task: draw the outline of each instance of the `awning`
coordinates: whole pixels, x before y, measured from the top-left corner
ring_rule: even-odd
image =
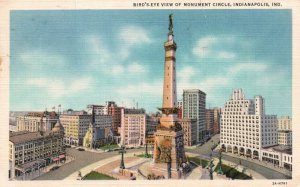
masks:
[[[59,159],[65,158],[65,155],[59,155]]]
[[[52,159],[54,161],[58,161],[60,159],[57,157]]]

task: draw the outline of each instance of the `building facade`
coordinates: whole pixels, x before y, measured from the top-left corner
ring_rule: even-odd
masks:
[[[87,105],[87,113],[91,115],[94,109],[95,116],[96,115],[108,115],[108,107],[103,105]]]
[[[9,151],[10,173],[10,178],[15,180],[15,177],[25,177],[25,174],[34,170],[38,170],[42,167],[44,167],[50,163],[66,159],[65,158],[65,150],[63,141],[64,131],[62,125],[58,122],[51,131],[42,132],[44,131],[36,132],[22,131],[10,133],[9,138]]]
[[[65,114],[61,114],[60,117],[61,124],[62,124],[65,130],[64,141],[66,143],[64,144],[77,146],[82,145],[84,136],[89,127],[89,123],[91,122],[91,115],[81,115]]]
[[[185,89],[187,90],[183,90],[183,118],[190,119],[196,119],[197,121],[197,141],[200,141],[204,139],[206,130],[205,125],[205,118],[206,98],[206,93],[205,93],[198,89]]]
[[[286,130],[278,130],[278,144],[283,145],[293,146],[292,145],[292,131]]]
[[[121,122],[121,145],[123,145],[126,147],[136,147],[143,146],[145,143],[146,121],[146,117],[145,110],[141,109],[122,109],[121,112],[122,119]]]
[[[221,112],[221,108],[214,107],[216,108],[212,109],[214,110],[214,119],[213,130],[213,134],[216,134],[220,132],[220,128]]]
[[[88,130],[90,122],[92,121],[92,115],[85,114],[81,115],[67,114],[63,114],[61,115],[60,116],[60,120],[65,130],[65,135],[64,139],[66,144],[78,146],[83,144],[83,138]],[[111,129],[112,123],[112,116],[108,115],[95,115],[95,126],[96,128],[107,129]]]
[[[181,125],[183,130],[184,136],[184,145],[187,146],[192,146],[196,144],[197,142],[197,130],[196,132],[197,126],[197,121],[194,119],[179,119],[178,121]]]
[[[46,111],[44,112],[30,112],[24,115],[16,117],[16,131],[28,131],[32,132],[43,131],[47,131],[52,129],[57,122],[59,117],[58,116],[56,112],[50,112]]]
[[[225,103],[225,107],[222,109],[221,122],[221,128],[220,143],[223,149],[230,152],[262,160],[261,149],[265,147],[273,146],[278,144],[277,135],[277,119],[276,115],[265,115],[264,98],[256,95],[254,99],[246,99],[245,95],[241,89],[233,91],[230,99]]]
[[[278,119],[278,130],[285,130],[292,131],[292,119],[288,116],[284,116],[279,118]]]
[[[209,135],[213,134],[214,118],[214,110],[212,109],[206,109],[205,116],[205,124],[207,136],[208,135],[211,136]]]
[[[184,101],[181,100],[177,101],[178,115],[178,119],[182,119],[183,117],[183,102]]]
[[[291,146],[277,145],[279,146],[274,146],[266,148],[264,148],[261,150],[262,160],[263,161],[271,163],[276,166],[282,168],[289,169],[287,170],[292,170],[292,150]]]

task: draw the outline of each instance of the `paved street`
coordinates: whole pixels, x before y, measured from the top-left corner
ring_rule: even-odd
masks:
[[[251,169],[264,176],[265,178],[270,179],[289,179],[291,178],[279,172],[268,168],[255,163],[251,162],[247,160],[242,160],[241,163],[241,165],[245,166],[247,168]],[[239,164],[240,159],[238,158],[233,157],[223,154],[223,159],[234,163]]]
[[[212,140],[210,140],[201,146],[185,147],[186,151],[189,152],[203,155],[208,157],[212,151],[211,148],[216,144],[217,144],[220,138],[220,136],[221,135],[217,134],[215,135],[210,139]]]
[[[99,153],[84,151],[79,151],[75,149],[71,148],[67,148],[67,154],[68,154],[75,157],[75,160],[62,166],[58,169],[44,174],[33,180],[61,180],[65,178],[71,174],[79,170],[84,167],[100,160],[101,160],[115,156],[119,154],[118,151],[111,152]],[[128,153],[133,152],[140,151],[143,149],[130,149],[126,150]]]
[[[266,178],[269,179],[289,179],[290,177],[272,169],[263,166],[253,162],[246,160],[242,160],[242,165],[249,169],[253,170],[262,175]],[[216,144],[219,141],[220,135],[218,134],[214,136],[210,140],[201,146],[186,148],[186,152],[196,153],[197,154],[201,155],[200,158],[205,159],[209,159],[210,153],[216,159],[218,159],[218,155],[219,155],[218,151],[213,151],[212,153],[211,149],[215,143]],[[229,161],[233,163],[238,164],[240,159],[227,155],[223,154],[223,158],[222,159]]]

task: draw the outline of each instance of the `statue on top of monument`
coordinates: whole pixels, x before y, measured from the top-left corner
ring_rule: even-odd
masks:
[[[173,19],[172,15],[174,14],[170,14],[169,17],[169,33],[167,34],[172,35],[173,35]]]

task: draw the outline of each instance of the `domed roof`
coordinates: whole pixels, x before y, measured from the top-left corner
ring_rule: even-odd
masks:
[[[53,126],[52,132],[57,133],[63,133],[64,131],[64,129],[60,122],[60,120],[58,120],[54,127]]]

